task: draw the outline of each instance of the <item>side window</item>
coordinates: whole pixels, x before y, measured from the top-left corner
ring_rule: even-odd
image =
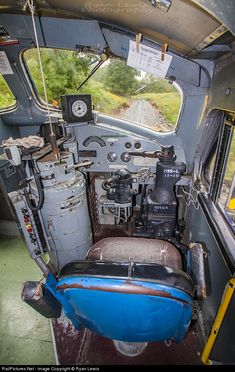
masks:
[[[210,187],[208,195],[217,207],[232,229],[235,233],[235,121],[234,116],[224,112],[224,117],[217,142],[212,150],[205,167],[205,178]]]
[[[0,73],[0,111],[3,110],[13,107],[15,104],[15,98],[2,75]]]
[[[228,159],[226,165],[220,194],[218,200],[219,205],[225,213],[228,220],[232,225],[235,231],[235,133],[233,128],[232,139],[228,155]]]

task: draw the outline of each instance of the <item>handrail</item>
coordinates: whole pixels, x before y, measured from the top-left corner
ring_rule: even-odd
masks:
[[[228,282],[225,287],[221,302],[219,307],[217,313],[215,320],[212,326],[211,331],[203,351],[201,359],[202,363],[206,365],[211,365],[214,363],[209,358],[215,342],[218,334],[222,325],[222,323],[228,308],[234,292],[235,288],[235,279],[233,276]]]

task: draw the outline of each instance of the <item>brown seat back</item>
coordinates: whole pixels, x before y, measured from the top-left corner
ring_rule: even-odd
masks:
[[[122,237],[114,237],[112,238],[106,238],[99,241],[92,246],[88,252],[86,257],[90,260],[112,261],[119,262],[125,262],[129,261],[134,262],[159,264],[160,265],[178,269],[182,269],[182,263],[180,254],[176,248],[172,243],[163,240],[142,238]]]

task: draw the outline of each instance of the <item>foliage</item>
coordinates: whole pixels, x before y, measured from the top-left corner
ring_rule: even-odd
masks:
[[[91,94],[93,103],[94,103],[94,109],[100,111],[104,113],[111,113],[121,108],[123,108],[127,106],[127,98],[116,95],[104,89],[103,84],[95,81],[91,79],[90,84],[86,84],[86,88],[84,88],[84,93]]]
[[[94,108],[103,112],[108,113],[126,105],[126,99],[117,96],[105,90],[102,83],[91,78],[77,91],[77,87],[86,77],[95,65],[94,60],[92,56],[65,50],[61,50],[43,49],[41,53],[44,75],[45,75],[48,99],[49,103],[54,101],[59,101],[61,95],[83,93],[92,95],[92,100],[94,104]],[[25,56],[27,65],[39,95],[45,100],[41,78],[36,50],[29,50]]]
[[[175,126],[180,109],[181,99],[179,94],[176,90],[175,92],[161,93],[146,93],[137,95],[132,98],[139,99],[145,99],[149,101],[152,105],[156,107],[166,120],[168,122],[174,126]]]
[[[145,74],[147,75],[141,80],[141,82],[144,88],[141,91],[141,93],[160,93],[175,92],[175,88],[166,80],[159,78],[149,74]]]
[[[106,88],[107,88],[113,93],[123,96],[128,96],[133,92],[139,87],[139,83],[136,77],[140,76],[140,72],[135,69],[130,67],[123,61],[116,59],[111,61],[107,67],[105,77],[104,75],[105,80],[104,80]]]
[[[85,55],[81,57],[78,53],[72,51],[47,49],[41,49],[41,55],[43,70],[45,77],[48,99],[49,103],[53,100],[59,100],[61,95],[71,93],[77,93],[77,87],[79,84],[85,77],[88,73],[89,69],[89,64],[91,61],[91,57]],[[45,100],[41,75],[38,60],[37,51],[36,49],[32,49],[25,52],[24,57],[33,81],[35,85],[40,97]]]
[[[0,75],[0,109],[3,109],[14,105],[15,103],[15,99],[9,88],[2,75]]]
[[[91,79],[103,84],[104,86],[105,76],[107,72],[107,65],[102,65],[94,74]]]

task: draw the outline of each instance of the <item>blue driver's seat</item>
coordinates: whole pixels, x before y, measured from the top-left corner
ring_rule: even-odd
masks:
[[[72,262],[64,266],[60,273],[56,289],[57,293],[62,296],[72,309],[78,322],[96,333],[109,338],[129,342],[145,342],[152,341],[173,340],[178,343],[182,340],[189,327],[192,315],[194,288],[192,280],[182,269],[181,255],[172,243],[153,239],[120,237],[102,239],[92,246],[87,255],[86,260]]]

